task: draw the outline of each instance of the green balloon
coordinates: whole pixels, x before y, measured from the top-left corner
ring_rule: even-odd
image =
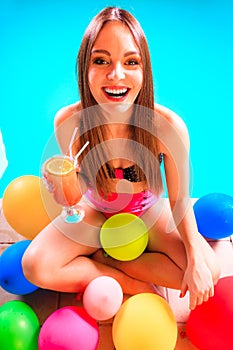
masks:
[[[108,255],[118,260],[127,261],[135,259],[141,255],[144,251],[148,243],[148,230],[145,224],[142,219],[133,214],[127,213],[119,213],[107,219],[102,226],[100,233],[100,240],[102,247]]]
[[[21,301],[13,300],[15,301],[10,301],[4,304],[0,307],[0,346],[1,350],[38,350],[38,338],[40,326],[39,321],[34,311],[25,303]]]

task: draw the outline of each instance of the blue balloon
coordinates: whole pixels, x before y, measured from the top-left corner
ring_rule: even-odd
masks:
[[[215,239],[219,239],[228,237],[233,234],[233,197],[224,194],[218,193],[212,193],[202,197],[195,203],[193,207],[194,211],[199,232],[206,238]]]
[[[0,284],[3,289],[10,293],[18,295],[23,295],[31,293],[38,289],[38,287],[29,282],[25,277],[23,273],[22,264],[22,258],[25,251],[31,242],[30,240],[24,240],[13,244],[13,245],[8,247],[2,254],[0,258]]]

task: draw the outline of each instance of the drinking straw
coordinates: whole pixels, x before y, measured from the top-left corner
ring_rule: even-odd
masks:
[[[88,145],[89,143],[89,141],[86,142],[83,147],[79,150],[77,154],[73,157],[72,151],[72,147],[75,139],[75,137],[77,133],[78,127],[75,127],[70,141],[69,148],[69,154],[70,158],[73,158],[74,162],[74,166],[77,167],[78,163],[78,158]]]
[[[78,127],[75,127],[70,141],[69,146],[69,154],[70,158],[73,158],[72,149],[73,144],[75,139],[75,137],[77,133]]]
[[[74,157],[74,166],[77,167],[78,163],[78,158],[88,145],[89,143],[89,141],[87,141],[84,145],[78,152]]]

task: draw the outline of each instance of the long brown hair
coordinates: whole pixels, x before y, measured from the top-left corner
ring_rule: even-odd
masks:
[[[134,107],[130,123],[131,138],[138,147],[137,151],[137,170],[138,176],[146,182],[148,186],[158,194],[162,192],[162,183],[160,170],[158,161],[152,161],[152,159],[158,160],[157,142],[156,135],[154,104],[154,97],[152,71],[149,49],[145,35],[140,25],[133,15],[127,11],[116,7],[106,7],[93,18],[86,30],[83,37],[77,59],[77,63],[78,83],[83,115],[80,123],[80,140],[82,144],[89,140],[91,152],[87,153],[89,149],[81,155],[82,168],[91,184],[97,184],[97,188],[106,194],[110,191],[108,183],[109,174],[105,163],[109,158],[104,142],[106,139],[106,125],[101,118],[101,113],[97,103],[90,90],[88,80],[88,73],[91,55],[91,51],[99,33],[105,24],[110,21],[119,21],[128,27],[139,49],[144,73],[142,87],[134,103]],[[145,156],[145,149],[147,150],[152,157]]]

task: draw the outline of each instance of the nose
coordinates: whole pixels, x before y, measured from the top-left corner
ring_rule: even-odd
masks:
[[[122,66],[120,62],[119,62],[114,65],[112,65],[110,70],[107,75],[107,78],[110,80],[121,80],[125,78],[124,68]]]

